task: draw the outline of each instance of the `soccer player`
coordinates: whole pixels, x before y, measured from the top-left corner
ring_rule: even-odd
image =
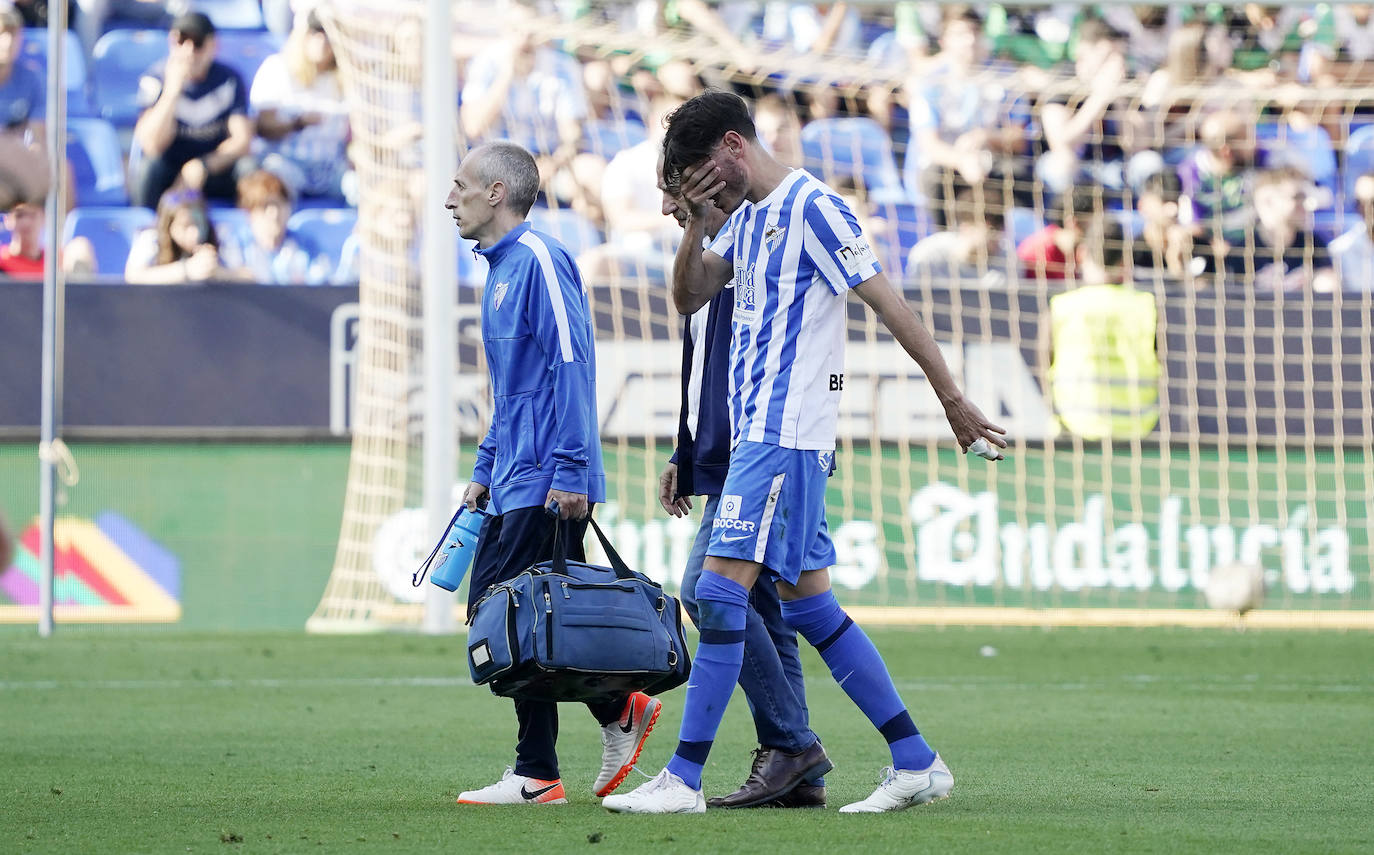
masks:
[[[740,684],[750,705],[760,745],[747,780],[736,792],[707,801],[710,807],[825,807],[826,798],[823,775],[831,766],[818,738],[809,726],[803,674],[795,631],[783,621],[778,594],[770,584],[753,588],[747,613]],[[672,458],[660,477],[659,502],[670,515],[683,517],[693,508],[691,496],[704,496],[703,514],[682,580],[682,601],[694,624],[701,625],[695,591],[717,515],[730,453],[729,391],[732,291],[724,288],[685,322],[683,383],[678,442]],[[686,208],[664,188],[659,165],[663,212],[686,227]],[[705,210],[707,240],[716,238],[727,216],[713,205]]]
[[[516,144],[497,141],[471,151],[461,162],[445,204],[464,239],[473,240],[490,265],[482,306],[482,332],[494,398],[492,425],[480,446],[464,502],[470,509],[490,503],[492,515],[484,520],[471,573],[469,611],[488,587],[514,577],[535,563],[553,558],[555,535],[562,537],[570,559],[585,560],[582,541],[593,504],[605,500],[604,476],[596,413],[594,340],[587,298],[579,271],[567,249],[550,236],[532,230],[525,220],[539,189],[539,174],[533,155]],[[459,804],[566,804],[555,749],[558,727],[556,703],[516,699],[515,706],[519,726],[515,766],[493,785],[459,794]],[[593,788],[599,797],[612,793],[628,774],[661,710],[661,702],[640,692],[607,702],[586,704],[602,727],[603,766]],[[560,525],[546,509],[556,508]]]
[[[815,647],[837,681],[888,742],[893,762],[874,794],[840,810],[844,812],[890,812],[948,796],[954,776],[918,730],[874,645],[836,602],[827,573],[836,556],[826,528],[824,489],[833,459],[839,395],[842,386],[847,294],[851,289],[870,305],[928,378],[964,451],[979,438],[1005,448],[1004,430],[990,423],[957,387],[931,335],[885,277],[853,214],[835,192],[803,170],[792,170],[773,159],[759,143],[744,101],[733,94],[713,90],[691,99],[670,116],[664,146],[664,174],[668,188],[682,198],[688,214],[685,234],[674,261],[673,294],[678,312],[692,313],[733,280],[734,308],[730,390],[734,445],[702,576],[695,590],[701,613],[700,641],[688,690],[677,750],[661,774],[629,793],[602,801],[611,811],[645,813],[702,812],[701,773],[740,669],[749,592],[762,573],[777,585],[784,619]],[[713,204],[732,216],[706,252],[695,251],[705,237],[706,208]]]

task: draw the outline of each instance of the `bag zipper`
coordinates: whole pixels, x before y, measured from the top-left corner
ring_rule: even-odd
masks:
[[[550,592],[546,589],[543,591],[546,608],[546,620],[545,624],[546,634],[546,657],[551,661],[553,657],[552,648],[553,635],[552,616],[552,602]]]

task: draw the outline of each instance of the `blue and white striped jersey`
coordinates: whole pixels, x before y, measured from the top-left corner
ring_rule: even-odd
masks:
[[[794,170],[775,190],[758,203],[742,205],[727,222],[709,250],[733,262],[735,298],[729,391],[735,444],[747,440],[798,449],[833,450],[843,372],[846,317],[845,302],[848,290],[882,271],[850,208],[832,189],[803,170]]]

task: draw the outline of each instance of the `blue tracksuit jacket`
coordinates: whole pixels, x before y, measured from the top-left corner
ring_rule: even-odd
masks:
[[[587,494],[590,502],[605,502],[605,482],[596,408],[594,339],[588,303],[581,277],[568,250],[556,240],[522,224],[491,247],[480,251],[490,265],[483,297],[482,332],[494,399],[493,422],[479,448],[472,480],[490,487],[493,512],[500,514],[521,508],[542,506],[549,488]]]

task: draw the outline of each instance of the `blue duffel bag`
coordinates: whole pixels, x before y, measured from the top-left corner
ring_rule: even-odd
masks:
[[[469,616],[468,661],[474,683],[489,684],[493,693],[505,697],[552,701],[605,701],[637,690],[655,694],[677,687],[687,680],[690,664],[679,601],[641,573],[630,570],[594,520],[590,522],[612,566],[602,567],[568,560],[557,533],[554,559],[537,564],[510,580],[489,587]]]

